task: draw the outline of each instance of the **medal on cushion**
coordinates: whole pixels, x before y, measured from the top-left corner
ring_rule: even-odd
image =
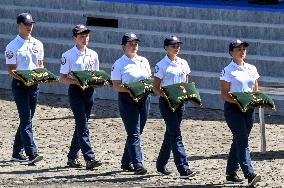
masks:
[[[183,93],[186,93],[186,90],[184,86],[180,85],[179,87],[180,91],[181,89]]]

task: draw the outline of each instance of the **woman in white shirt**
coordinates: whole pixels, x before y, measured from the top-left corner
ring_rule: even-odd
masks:
[[[138,45],[140,41],[134,33],[125,33],[122,39],[121,45],[124,52],[123,56],[117,60],[115,62],[112,67],[111,78],[113,85],[114,89],[118,92],[118,101],[120,114],[124,124],[127,134],[127,138],[121,162],[121,169],[127,171],[133,171],[137,175],[142,175],[147,173],[146,169],[143,165],[143,157],[141,147],[140,135],[142,134],[145,125],[148,117],[150,106],[151,97],[146,95],[137,102],[133,101],[127,89],[121,86],[124,83],[130,83],[136,81],[140,81],[151,77],[151,72],[149,63],[147,59],[137,54],[138,50]]]
[[[229,48],[229,53],[232,58],[231,63],[223,69],[220,79],[221,95],[224,101],[224,114],[226,122],[232,133],[233,137],[233,142],[232,142],[227,162],[226,175],[226,183],[242,183],[242,179],[238,178],[237,171],[240,166],[245,177],[248,181],[249,186],[255,185],[261,179],[259,175],[255,174],[251,162],[249,147],[249,135],[251,130],[253,126],[254,118],[254,110],[250,109],[243,113],[239,108],[236,103],[229,94],[229,92],[254,92],[258,91],[258,81],[259,75],[255,66],[249,64],[244,61],[247,51],[247,47],[250,45],[246,42],[243,42],[239,40],[235,40],[230,43]]]
[[[178,57],[182,42],[175,36],[168,36],[164,41],[164,48],[166,51],[166,55],[161,61],[156,64],[155,68],[153,88],[154,93],[156,96],[160,96],[159,101],[159,106],[161,114],[165,122],[166,126],[166,130],[164,138],[156,164],[156,166],[158,173],[164,175],[168,175],[172,173],[166,167],[171,151],[173,152],[174,161],[177,168],[180,174],[180,178],[188,178],[196,174],[190,169],[189,164],[187,160],[184,146],[182,140],[181,132],[180,127],[184,110],[184,104],[180,105],[173,113],[170,108],[166,99],[163,95],[160,88],[161,87],[178,83],[185,82],[189,82],[189,77],[190,69],[186,60],[182,59]]]

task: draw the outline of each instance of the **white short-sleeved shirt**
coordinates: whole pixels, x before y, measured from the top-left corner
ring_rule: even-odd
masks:
[[[72,71],[82,71],[86,70],[91,71],[98,71],[99,69],[99,63],[98,54],[93,50],[87,48],[84,52],[81,52],[75,45],[74,47],[70,49],[62,54],[60,72],[62,74],[68,74]]]
[[[234,61],[231,61],[231,63],[223,69],[221,74],[220,79],[230,83],[230,92],[252,92],[253,90],[253,85],[258,78],[260,77],[255,66],[250,64],[246,63],[242,66],[237,65]]]
[[[141,56],[137,56],[133,59],[128,58],[125,54],[122,57],[115,61],[115,62],[112,67],[111,76],[111,80],[119,80],[123,83],[130,83],[136,81],[143,80],[149,78],[151,75],[151,71],[149,63],[147,59]]]
[[[161,79],[161,85],[162,87],[165,86],[183,82],[186,82],[186,78],[189,74],[191,71],[187,62],[187,61],[178,57],[176,63],[174,63],[169,59],[167,55],[166,55],[161,61],[157,63],[155,67],[155,71],[154,76]]]
[[[16,70],[33,70],[40,67],[39,66],[38,61],[43,60],[44,56],[44,51],[42,42],[32,37],[28,40],[26,40],[17,35],[15,39],[14,39],[7,45],[5,50],[6,64],[11,64],[16,65]]]

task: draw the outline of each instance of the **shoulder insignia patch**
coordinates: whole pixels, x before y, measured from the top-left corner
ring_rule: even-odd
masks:
[[[9,59],[13,58],[14,55],[12,51],[6,51],[5,54],[6,58]]]
[[[156,74],[159,70],[159,68],[156,64],[155,68],[155,72]]]
[[[223,77],[225,73],[225,70],[223,69],[220,74],[221,77]]]
[[[67,58],[63,57],[61,59],[61,65],[64,65],[66,63],[66,59]]]

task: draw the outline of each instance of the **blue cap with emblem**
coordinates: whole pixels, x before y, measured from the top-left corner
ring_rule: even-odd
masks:
[[[245,46],[243,47],[247,47],[250,45],[246,42],[244,42],[238,39],[231,41],[229,45],[229,51],[233,51],[233,49],[241,45]]]
[[[79,24],[75,26],[72,31],[73,35],[74,36],[78,35],[82,33],[89,33],[91,30],[86,27],[86,26],[82,24]]]
[[[183,44],[178,37],[177,37],[173,35],[172,36],[166,37],[166,39],[164,41],[164,46],[173,45],[179,43],[179,44]]]
[[[121,45],[124,45],[128,42],[134,41],[135,40],[139,42],[140,42],[140,41],[137,36],[133,33],[132,32],[130,33],[126,33],[123,35]]]
[[[32,19],[32,18],[31,14],[27,13],[22,13],[18,15],[17,18],[17,24],[18,24],[22,23],[26,25],[30,25],[36,22]]]

